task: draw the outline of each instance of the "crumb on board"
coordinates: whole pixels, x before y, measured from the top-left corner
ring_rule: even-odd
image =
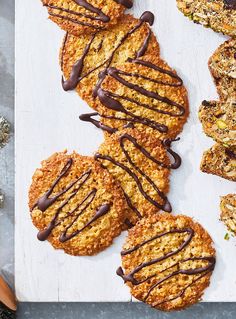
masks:
[[[4,195],[0,189],[0,209],[3,208],[4,202]]]
[[[229,233],[226,233],[224,237],[224,239],[228,241],[230,238],[230,237]]]

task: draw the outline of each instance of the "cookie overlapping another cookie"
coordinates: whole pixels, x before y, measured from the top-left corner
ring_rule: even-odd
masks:
[[[98,151],[94,156],[119,182],[124,192],[129,208],[127,216],[128,221],[134,224],[141,218],[156,212],[160,209],[171,213],[171,206],[166,196],[169,190],[169,180],[170,170],[178,168],[181,163],[180,157],[170,149],[170,141],[161,142],[154,137],[142,131],[131,129],[125,129],[106,138],[104,143],[99,147]],[[174,160],[170,161],[168,153],[173,156]]]

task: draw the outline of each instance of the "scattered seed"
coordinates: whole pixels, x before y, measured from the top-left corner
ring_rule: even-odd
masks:
[[[10,125],[9,123],[4,117],[0,116],[0,148],[3,148],[7,143],[9,139],[10,135]]]

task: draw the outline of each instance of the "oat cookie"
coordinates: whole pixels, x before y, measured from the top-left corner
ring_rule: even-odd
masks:
[[[129,125],[140,130],[144,130],[162,139],[169,138],[174,138],[181,132],[188,115],[188,101],[187,92],[180,77],[163,60],[153,55],[142,58],[138,58],[129,60],[121,66],[109,67],[106,72],[106,75],[97,92],[98,100],[95,107],[101,117],[101,123],[105,128],[110,127],[113,131],[120,130]]]
[[[105,142],[101,145],[95,156],[96,159],[101,162],[103,166],[107,168],[110,173],[118,180],[125,194],[129,208],[129,213],[126,218],[134,225],[140,218],[149,214],[154,213],[161,209],[170,212],[171,206],[166,196],[169,189],[169,176],[171,168],[178,168],[181,163],[180,157],[170,149],[170,141],[162,142],[150,135],[140,131],[132,129],[125,129],[106,138]],[[173,156],[174,160],[170,161],[167,153]]]
[[[234,233],[235,236],[236,234],[236,194],[228,194],[228,195],[221,197],[221,201],[220,205],[221,211],[221,220],[226,226],[230,232]]]
[[[199,111],[199,117],[203,127],[204,132],[209,136],[213,138],[217,142],[225,144],[227,146],[236,146],[236,99],[235,102],[227,103],[228,102],[223,103],[215,101],[203,101]]]
[[[217,32],[221,32],[224,34],[232,36],[236,36],[236,0],[177,0],[177,5],[179,9],[183,14],[196,23],[199,23],[206,27],[210,27]]]
[[[209,60],[209,68],[215,81],[219,95],[220,95],[221,99],[226,100],[234,98],[236,100],[236,39],[230,39],[222,44],[214,53]]]
[[[220,176],[221,177],[229,180],[236,181],[236,150],[225,147],[223,145],[216,143],[213,147],[208,150],[204,152],[203,157],[201,163],[201,170],[206,173]]]
[[[31,212],[32,221],[39,230],[38,239],[43,241],[47,240],[57,249],[62,249],[67,253],[73,255],[93,255],[111,245],[114,238],[120,234],[126,208],[126,203],[123,193],[112,176],[97,162],[92,158],[80,156],[76,153],[69,154],[63,152],[61,153],[56,153],[46,160],[42,162],[42,167],[36,170],[33,176],[32,183],[29,192],[29,205]]]
[[[200,300],[206,287],[208,287],[210,282],[210,278],[215,265],[215,251],[212,240],[206,230],[199,224],[195,222],[189,217],[181,215],[175,216],[164,213],[150,216],[139,221],[129,232],[121,253],[123,270],[121,267],[117,270],[117,274],[122,277],[131,290],[131,294],[136,298],[144,302],[157,309],[167,311],[184,309]]]
[[[106,68],[124,64],[128,58],[133,58],[143,56],[147,54],[159,55],[159,46],[155,37],[149,27],[153,23],[154,17],[151,12],[144,12],[139,20],[130,15],[125,15],[119,20],[118,24],[108,30],[104,30],[91,35],[82,35],[78,38],[71,35],[67,35],[61,50],[61,65],[65,78],[63,81],[63,89],[70,90],[76,89],[79,94],[91,107],[96,108],[96,92],[99,87],[99,83],[106,74]]]
[[[91,33],[108,28],[117,23],[118,18],[123,15],[125,8],[132,8],[133,0],[41,0],[43,4],[48,10],[49,18],[54,22],[59,25],[62,29],[72,34],[76,35],[80,35],[86,33]]]

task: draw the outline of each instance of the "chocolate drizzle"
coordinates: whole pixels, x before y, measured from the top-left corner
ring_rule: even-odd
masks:
[[[132,0],[113,0],[119,4],[123,5],[125,7],[130,9],[131,7],[132,9],[133,4]]]
[[[83,70],[84,64],[84,60],[88,53],[90,49],[92,43],[96,35],[96,33],[93,35],[92,35],[91,39],[88,44],[87,44],[81,57],[77,62],[73,65],[70,77],[69,79],[65,81],[62,76],[62,86],[65,91],[75,89],[78,84],[78,80],[80,77]]]
[[[236,0],[223,0],[225,5],[224,6],[225,9],[234,10],[236,10]]]
[[[110,17],[103,13],[102,10],[96,7],[89,3],[85,0],[72,0],[73,2],[82,7],[91,13],[91,14],[86,13],[78,12],[72,10],[57,6],[48,4],[43,5],[49,8],[60,13],[50,12],[49,11],[49,15],[55,17],[69,21],[75,24],[81,25],[85,26],[90,27],[96,30],[102,30],[103,28],[102,26],[98,25],[94,25],[91,23],[85,21],[81,21],[77,18],[81,17],[94,21],[100,21],[103,23],[107,23],[110,21]],[[128,8],[131,8],[133,4],[131,0],[113,0],[116,2]],[[70,14],[74,16],[73,18],[62,15],[63,12],[66,13]]]
[[[158,202],[151,197],[144,189],[140,180],[136,173],[132,171],[129,167],[124,164],[117,161],[108,155],[104,155],[97,153],[94,158],[98,160],[103,160],[110,161],[114,165],[119,167],[126,172],[132,177],[136,184],[140,192],[146,200],[159,209],[161,209],[167,212],[171,212],[172,208],[165,194],[159,190],[154,181],[148,176],[134,163],[125,147],[124,142],[127,140],[133,144],[135,148],[154,163],[159,166],[163,168],[172,169],[177,169],[181,164],[181,158],[174,151],[170,149],[171,140],[167,140],[163,142],[163,145],[171,156],[173,156],[174,161],[170,164],[166,164],[153,157],[147,150],[138,143],[136,139],[129,134],[125,133],[126,134],[121,135],[119,139],[121,149],[130,165],[142,176],[143,176],[150,186],[154,189],[156,194],[161,198],[162,203]],[[142,218],[142,215],[133,204],[129,196],[125,193],[126,200],[128,205],[134,212],[138,218]]]
[[[80,229],[73,232],[74,233],[67,234],[69,230],[75,223],[79,217],[83,214],[93,201],[96,195],[97,191],[96,189],[92,189],[73,210],[69,212],[63,217],[59,219],[59,216],[63,209],[77,194],[80,190],[83,185],[88,181],[92,172],[91,169],[84,173],[79,177],[72,182],[61,191],[52,197],[51,196],[55,188],[63,177],[69,172],[74,161],[70,158],[65,165],[59,175],[53,183],[49,190],[41,197],[38,200],[33,209],[37,208],[43,212],[44,212],[60,198],[64,194],[71,190],[68,196],[61,204],[56,210],[55,214],[51,221],[45,229],[40,231],[37,236],[40,241],[45,241],[50,235],[54,228],[61,224],[64,220],[70,217],[72,218],[72,221],[65,229],[61,234],[59,238],[60,242],[65,242],[71,239],[76,236],[89,226],[95,221],[102,216],[109,212],[110,208],[110,204],[104,204],[99,208],[97,210],[94,216]]]
[[[157,305],[170,301],[174,300],[181,296],[185,293],[186,289],[209,273],[213,271],[215,266],[215,257],[208,256],[210,257],[193,257],[184,259],[175,263],[163,271],[169,270],[175,267],[178,269],[173,271],[173,272],[167,275],[153,284],[152,284],[147,293],[145,297],[145,301],[147,300],[153,290],[165,282],[169,279],[175,276],[182,275],[189,275],[187,276],[200,275],[193,280],[191,284],[184,288],[178,295],[173,298],[162,301],[156,304]],[[183,250],[189,245],[192,240],[194,236],[194,230],[191,228],[184,228],[182,229],[173,229],[169,231],[159,234],[137,245],[132,248],[122,251],[121,254],[123,256],[129,255],[138,250],[147,244],[155,240],[171,234],[185,234],[188,236],[184,240],[182,244],[176,249],[160,257],[142,263],[135,268],[128,274],[124,274],[123,268],[119,267],[117,271],[117,275],[121,277],[125,282],[130,282],[134,285],[139,285],[150,280],[159,274],[154,274],[142,280],[137,280],[134,276],[144,268],[161,262],[171,257],[176,255]],[[208,264],[202,267],[186,269],[187,268],[182,269],[181,264],[190,261],[204,261]]]
[[[144,56],[147,50],[149,43],[152,33],[152,32],[149,28],[149,31],[142,45],[138,51],[136,55],[136,58],[140,58],[140,57]]]
[[[94,118],[92,117],[100,115],[96,112],[91,113],[83,114],[82,114],[79,116],[80,120],[87,122],[89,122],[96,126],[98,128],[108,132],[109,133],[115,133],[116,131],[116,129],[114,129],[101,123],[100,121],[94,119]]]
[[[226,148],[225,150],[225,154],[230,158],[232,159],[236,159],[236,154],[233,150]]]
[[[106,75],[106,69],[111,65],[113,58],[115,54],[122,44],[126,41],[128,37],[138,30],[142,25],[145,22],[153,23],[153,21],[154,17],[152,13],[148,12],[144,12],[140,19],[140,20],[136,26],[135,26],[125,34],[122,38],[120,42],[111,53],[111,55],[101,64],[97,66],[83,75],[81,75],[83,70],[83,66],[81,70],[81,66],[80,62],[82,58],[83,62],[85,58],[86,57],[93,42],[96,36],[96,32],[94,37],[92,37],[89,43],[85,48],[81,58],[73,65],[72,69],[72,73],[70,77],[70,80],[73,77],[72,85],[67,85],[67,90],[73,90],[80,82],[83,79],[100,68],[104,66],[106,66],[104,70],[100,72],[99,76],[99,80],[94,90],[94,94],[96,97],[96,92],[99,88],[103,81]],[[75,83],[75,75],[76,73],[77,77],[76,86]],[[88,46],[89,44],[89,48],[88,50]]]
[[[128,101],[134,103],[139,106],[149,109],[155,112],[175,117],[184,116],[185,110],[183,106],[173,101],[166,97],[164,97],[155,92],[149,91],[138,85],[131,83],[120,75],[139,78],[161,84],[166,85],[173,86],[177,86],[181,85],[182,81],[175,83],[166,83],[146,77],[136,73],[130,73],[119,70],[113,67],[107,69],[107,74],[115,79],[123,85],[135,91],[140,94],[153,99],[177,108],[180,112],[174,112],[162,110],[152,106],[140,102],[136,99],[131,98],[113,93],[100,88],[96,91],[100,102],[108,108],[117,111],[124,113],[130,116],[139,122],[145,125],[151,126],[159,131],[164,133],[168,131],[168,127],[166,126],[150,120],[146,118],[136,116],[132,113],[126,110],[123,105],[118,99]],[[144,64],[149,67],[164,73],[177,78],[175,74],[166,70],[162,70],[162,69],[153,65],[149,62],[142,61],[138,61],[138,63]]]
[[[185,107],[166,97],[162,96],[156,92],[149,91],[142,87],[134,84],[127,80],[126,77],[137,78],[153,82],[162,85],[173,87],[179,87],[183,85],[183,82],[179,76],[174,72],[162,68],[147,61],[140,60],[139,58],[145,55],[152,33],[150,28],[142,44],[136,53],[134,58],[128,58],[127,62],[138,64],[166,75],[170,77],[170,80],[163,81],[136,73],[125,72],[111,66],[115,54],[122,44],[135,32],[146,22],[150,25],[152,25],[154,21],[154,15],[150,12],[147,11],[142,14],[140,21],[123,36],[118,44],[107,59],[102,63],[84,74],[83,73],[84,60],[89,52],[97,33],[94,34],[89,42],[86,46],[81,56],[72,67],[71,75],[67,81],[62,80],[62,83],[64,90],[74,90],[80,82],[82,80],[100,68],[105,67],[99,72],[98,81],[93,91],[93,96],[94,98],[98,97],[101,103],[107,108],[111,110],[117,111],[126,115],[125,117],[117,115],[117,116],[101,116],[104,118],[127,122],[131,125],[138,123],[149,127],[162,133],[168,133],[168,127],[164,124],[162,124],[141,115],[137,115],[125,108],[122,101],[130,102],[139,106],[153,111],[154,112],[170,116],[171,117],[182,117],[186,112]],[[104,90],[101,86],[107,75],[112,77],[123,85],[140,94],[154,100],[168,105],[171,108],[168,110],[163,110],[152,105],[152,103],[142,103],[136,98],[132,98]],[[90,119],[90,122],[96,126],[104,129],[110,133],[118,130],[105,125],[101,125],[101,123]],[[100,50],[104,41],[100,41],[98,50]],[[173,107],[177,110],[172,110]]]
[[[100,30],[104,29],[104,27],[99,25],[95,25],[91,23],[84,21],[79,20],[78,18],[80,17],[88,19],[94,21],[100,21],[103,23],[107,23],[110,21],[110,17],[103,13],[102,10],[96,7],[89,3],[85,0],[71,0],[74,2],[78,5],[84,8],[92,14],[77,12],[72,10],[57,6],[48,4],[44,4],[44,6],[56,11],[59,11],[60,13],[49,12],[49,15],[53,17],[59,18],[64,20],[72,22],[74,24],[76,24],[84,26],[89,27],[96,30]],[[113,0],[118,3],[122,5],[127,8],[131,8],[133,5],[132,0]],[[61,12],[67,13],[73,15],[74,17],[72,18],[61,14]],[[96,15],[91,15],[94,14]]]
[[[99,9],[90,4],[85,0],[73,0],[74,2],[80,6],[84,7],[87,10],[93,13],[97,14],[97,16],[96,18],[92,17],[94,19],[101,20],[99,21],[105,22],[109,22],[110,20],[110,18],[106,15]]]
[[[120,47],[127,39],[131,35],[135,32],[142,26],[144,22],[148,23],[151,26],[153,24],[154,20],[154,16],[151,12],[147,11],[141,15],[139,23],[135,26],[123,36],[120,42],[117,46],[113,51],[110,56],[107,60],[107,64],[105,69],[99,73],[99,79],[95,87],[93,92],[93,96],[96,97],[98,96],[98,92],[107,74],[107,72],[111,64],[115,54]],[[146,47],[149,44],[145,44]],[[145,41],[143,42],[146,42],[146,38]]]
[[[96,30],[100,30],[104,29],[104,27],[96,25],[83,21],[79,21],[79,20],[75,18],[71,18],[58,13],[49,12],[49,15],[53,17],[59,18],[64,20],[72,22],[74,24],[82,25],[83,26],[90,27]],[[98,20],[98,18],[90,16],[86,14],[79,13],[68,9],[65,9],[61,7],[49,5],[43,5],[45,6],[52,9],[60,11],[69,13],[74,15],[77,17],[85,17],[94,20]]]

